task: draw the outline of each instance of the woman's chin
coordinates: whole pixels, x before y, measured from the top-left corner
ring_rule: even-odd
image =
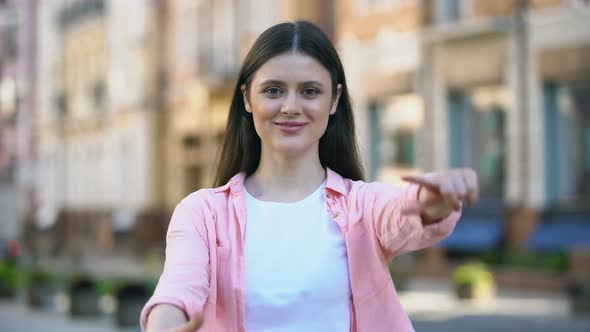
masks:
[[[275,150],[278,154],[292,158],[302,156],[306,154],[313,147],[305,144],[299,144],[291,142],[280,142],[275,145]]]

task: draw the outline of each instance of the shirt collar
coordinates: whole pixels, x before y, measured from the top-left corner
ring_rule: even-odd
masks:
[[[230,191],[233,193],[237,193],[242,191],[244,187],[244,183],[246,175],[246,173],[244,172],[240,172],[232,177],[226,184],[220,187],[214,188],[214,192],[217,192]]]
[[[346,191],[345,186],[345,182],[342,176],[329,168],[327,168],[327,173],[326,188],[331,190],[337,192],[342,195],[345,195]]]
[[[342,176],[329,168],[327,170],[326,189],[336,192],[342,195],[346,194],[345,187],[345,182]],[[246,172],[240,172],[234,176],[224,185],[220,187],[214,189],[215,192],[229,191],[233,193],[238,193],[244,190],[244,183],[246,176]]]

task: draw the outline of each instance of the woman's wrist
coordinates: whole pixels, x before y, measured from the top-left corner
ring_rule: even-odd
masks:
[[[445,218],[451,213],[453,209],[447,204],[441,203],[425,207],[422,211],[420,215],[421,215],[423,225],[428,225],[437,223],[441,221]],[[432,200],[434,195],[428,189],[421,185],[418,190],[418,200],[420,205],[426,205],[426,203]]]
[[[159,304],[154,306],[149,313],[147,320],[146,332],[156,332],[165,331],[179,326],[186,323],[188,320],[186,315],[184,311],[180,308],[174,305],[168,304]]]

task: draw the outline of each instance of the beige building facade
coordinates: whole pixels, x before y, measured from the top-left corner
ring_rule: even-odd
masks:
[[[60,1],[42,2],[39,10],[40,34],[39,61],[40,84],[37,100],[40,110],[38,128],[39,156],[39,206],[37,220],[39,228],[53,230],[56,239],[51,245],[56,253],[79,249],[107,253],[115,249],[117,233],[136,244],[148,243],[160,238],[163,226],[158,227],[163,214],[163,201],[158,179],[162,177],[157,166],[162,157],[159,148],[159,113],[157,77],[159,67],[157,21],[158,8],[149,1]],[[145,222],[151,222],[150,227],[141,227]]]
[[[370,179],[398,182],[400,174],[466,166],[476,168],[480,177],[482,202],[463,219],[474,219],[473,225],[483,222],[476,232],[458,230],[447,242],[448,247],[469,250],[481,250],[503,246],[536,249],[546,248],[543,236],[537,234],[547,220],[546,215],[560,215],[563,211],[585,214],[584,201],[590,197],[588,187],[590,144],[588,140],[588,66],[580,60],[587,57],[589,6],[585,1],[483,1],[475,0],[453,1],[349,1],[340,2],[337,38],[350,83],[358,119],[361,147]],[[487,235],[477,238],[477,232]]]
[[[212,185],[218,149],[222,141],[232,95],[241,63],[257,36],[272,25],[285,21],[293,21],[300,18],[314,21],[329,33],[333,30],[332,15],[332,1],[298,1],[250,0],[232,1],[226,0],[202,1],[168,0],[168,32],[170,37],[167,49],[169,84],[166,102],[167,112],[170,116],[166,138],[167,150],[166,203],[169,211],[187,194],[200,188]]]

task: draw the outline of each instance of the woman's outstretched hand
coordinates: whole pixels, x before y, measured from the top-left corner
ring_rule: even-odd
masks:
[[[198,331],[198,329],[202,326],[203,320],[203,316],[200,314],[195,314],[191,319],[190,321],[180,326],[169,329],[165,331],[168,332],[193,332]]]
[[[461,201],[466,200],[469,205],[473,205],[477,201],[479,189],[477,175],[473,169],[469,168],[463,168],[459,169],[452,169],[445,171],[430,173],[422,175],[411,175],[403,176],[402,180],[421,186],[418,197],[419,203],[413,206],[408,206],[401,213],[408,214],[421,214],[424,224],[430,224],[445,218],[454,210],[461,210]]]

